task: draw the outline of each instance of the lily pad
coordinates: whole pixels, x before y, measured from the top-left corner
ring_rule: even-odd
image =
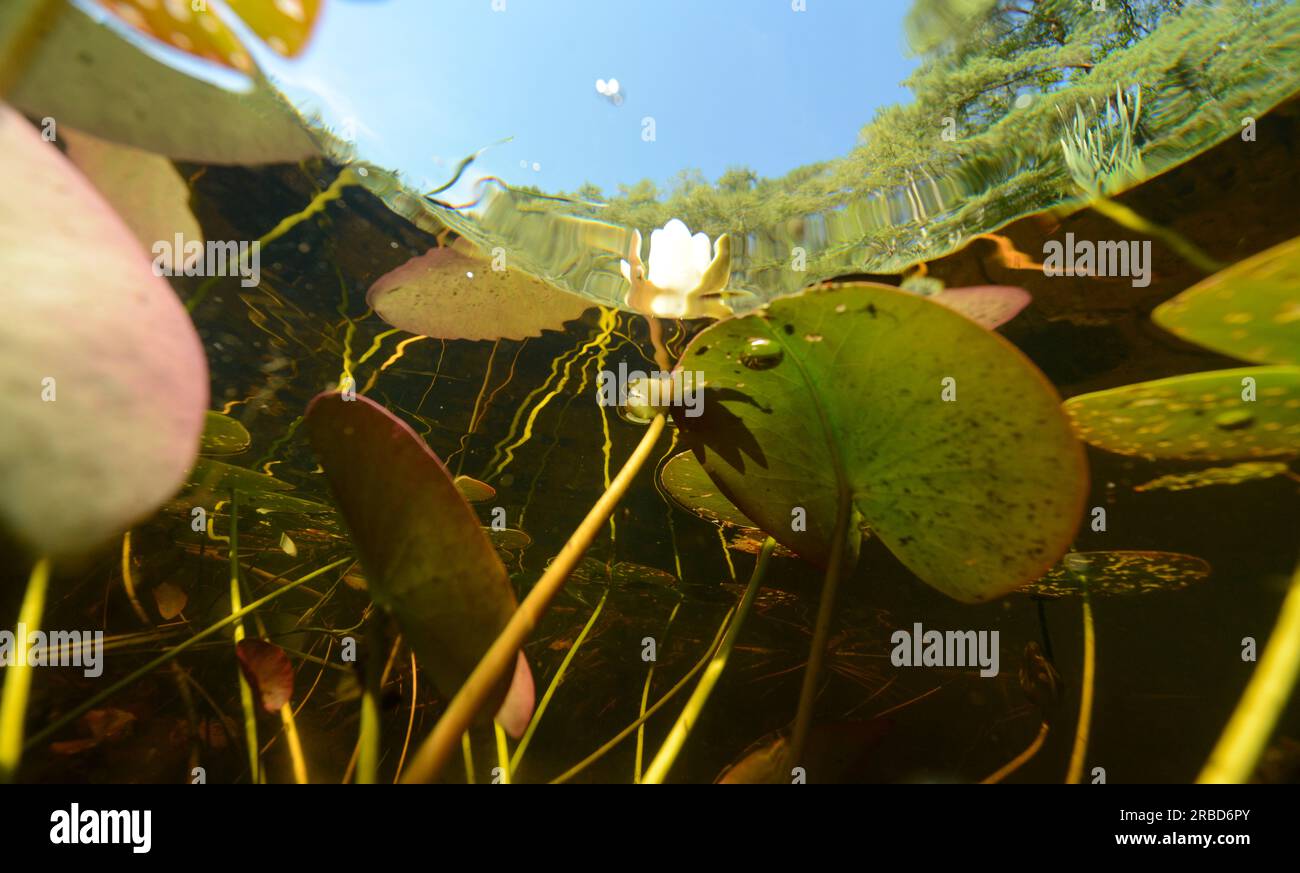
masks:
[[[1185,340],[1242,360],[1263,364],[1300,364],[1300,238],[1294,238],[1225,269],[1158,306],[1152,314],[1155,322]]]
[[[1300,455],[1300,367],[1259,367],[1197,373],[1140,383],[1074,397],[1064,404],[1080,437],[1092,445],[1115,453],[1155,459],[1245,460]],[[1243,392],[1253,387],[1256,400],[1243,400]]]
[[[244,72],[252,72],[252,59],[235,34],[219,16],[216,7],[195,9],[193,4],[184,0],[160,3],[156,0],[115,0],[101,3],[122,20],[140,32],[187,53]],[[229,7],[277,53],[287,56],[297,55],[306,43],[319,12],[321,0],[228,0]]]
[[[205,163],[246,164],[293,162],[321,155],[321,149],[297,112],[261,75],[248,80],[246,92],[232,91],[189,75],[151,56],[118,31],[126,28],[118,22],[99,22],[77,6],[68,4],[54,17],[6,99],[19,109],[36,118],[50,118],[102,138],[176,159]],[[28,0],[0,3],[0,44],[6,43],[36,5]]]
[[[1139,492],[1158,490],[1181,491],[1217,485],[1235,485],[1250,481],[1262,480],[1289,474],[1288,464],[1281,462],[1262,462],[1244,462],[1225,467],[1215,467],[1183,473],[1165,475],[1136,486],[1132,490]]]
[[[853,550],[864,523],[923,581],[961,601],[988,600],[1040,577],[1066,551],[1075,534],[1087,492],[1086,460],[1050,384],[1026,358],[998,335],[935,302],[882,285],[850,282],[775,301],[759,313],[720,322],[695,337],[679,366],[704,374],[703,415],[678,419],[685,438],[721,490],[760,527],[805,558],[827,565],[841,497],[850,505]],[[781,354],[756,360],[747,355],[754,345],[776,346]]]
[[[679,506],[705,520],[715,524],[726,524],[755,530],[758,526],[724,495],[692,453],[685,452],[672,457],[660,470],[660,480],[666,492]]]
[[[929,298],[962,314],[979,324],[991,330],[1009,322],[1032,301],[1031,295],[1022,288],[1011,286],[973,286],[943,290]]]
[[[466,500],[472,503],[483,502],[490,500],[496,495],[496,490],[486,483],[465,475],[457,475],[453,480],[457,489]]]
[[[209,410],[206,415],[205,425],[200,444],[200,452],[209,455],[222,455],[237,454],[247,450],[251,442],[251,436],[241,422],[224,414]]]
[[[211,500],[229,500],[232,491],[238,491],[241,506],[265,513],[285,513],[309,515],[331,513],[332,509],[327,505],[282,493],[294,489],[291,484],[259,472],[202,457],[196,464],[186,480],[186,487],[178,502],[191,504]]]
[[[35,555],[65,556],[88,550],[149,515],[177,491],[196,454],[208,399],[208,374],[203,348],[185,310],[168,284],[150,270],[150,260],[123,223],[88,182],[14,110],[0,104],[0,268],[4,317],[0,325],[0,525]]]
[[[306,422],[312,444],[359,552],[371,597],[394,616],[418,660],[443,695],[453,696],[506,625],[518,605],[506,571],[469,504],[462,498],[445,466],[412,429],[375,402],[359,394],[353,401],[336,392],[318,395],[307,409]],[[516,675],[502,684],[491,709],[499,705],[498,719],[513,736],[521,735],[533,710],[534,689],[530,671],[521,651]]]
[[[184,589],[170,582],[163,582],[152,588],[152,594],[160,616],[165,620],[170,620],[180,615],[188,604],[188,596]]]
[[[591,304],[579,297],[557,289],[519,269],[494,270],[492,261],[475,253],[472,246],[462,240],[451,246],[434,248],[410,260],[379,278],[368,291],[367,302],[385,322],[414,334],[443,339],[520,339],[539,336],[543,330],[562,330],[565,322],[579,318]]]
[[[113,143],[65,126],[58,130],[58,138],[65,143],[68,157],[90,180],[128,226],[144,248],[151,252],[158,241],[168,244],[159,255],[162,265],[171,273],[182,272],[184,265],[181,248],[172,244],[178,234],[186,241],[204,242],[202,229],[189,207],[189,188],[169,159],[129,146]]]
[[[236,654],[242,673],[257,695],[264,710],[272,713],[276,712],[291,699],[294,682],[294,670],[286,653],[279,647],[265,640],[246,638],[236,643]]]
[[[496,549],[508,551],[519,551],[527,548],[532,542],[531,536],[522,530],[506,528],[498,530],[485,526],[484,531]]]
[[[1124,596],[1182,589],[1208,578],[1212,569],[1209,563],[1197,557],[1178,553],[1155,551],[1116,551],[1070,553],[1041,579],[1022,589],[1022,593],[1051,598],[1058,598],[1082,595],[1085,584],[1090,596]]]

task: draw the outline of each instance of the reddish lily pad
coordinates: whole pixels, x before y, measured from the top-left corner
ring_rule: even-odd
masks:
[[[943,290],[929,298],[964,315],[979,324],[991,330],[1009,322],[1031,302],[1031,295],[1022,288],[1011,286],[973,286]]]
[[[381,406],[361,394],[350,400],[334,392],[318,395],[307,408],[306,421],[312,444],[358,551],[372,598],[394,616],[418,660],[443,695],[453,696],[505,626],[518,605],[507,572],[469,504],[465,501],[444,465],[412,429]],[[502,683],[494,699],[502,726],[515,737],[521,735],[533,710],[533,687],[527,663],[521,661],[513,679]]]

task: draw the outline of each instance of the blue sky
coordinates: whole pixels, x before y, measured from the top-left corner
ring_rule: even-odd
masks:
[[[297,100],[306,98],[338,127],[353,117],[361,157],[401,171],[422,189],[442,183],[462,157],[509,136],[513,141],[490,149],[473,168],[473,176],[497,175],[514,184],[535,184],[549,191],[570,190],[589,180],[608,192],[647,176],[663,184],[682,168],[699,168],[711,181],[732,165],[748,165],[762,175],[778,175],[799,165],[846,154],[877,107],[911,99],[900,83],[916,63],[906,55],[901,22],[911,0],[805,0],[806,11],[794,12],[791,0],[506,0],[500,12],[490,0],[326,0],[323,18],[309,50],[297,61],[272,64],[271,72]],[[617,108],[597,94],[595,81],[618,78],[626,100]],[[655,142],[642,141],[642,119],[654,118]]]

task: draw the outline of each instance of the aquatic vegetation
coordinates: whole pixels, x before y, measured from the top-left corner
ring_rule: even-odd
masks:
[[[198,449],[208,397],[208,371],[201,342],[169,284],[153,274],[137,241],[84,178],[16,112],[0,106],[0,145],[7,157],[0,171],[0,273],[23,280],[6,285],[6,316],[0,330],[5,390],[0,405],[0,477],[6,484],[0,499],[0,526],[34,557],[69,557],[95,548],[152,512],[179,487]],[[76,472],[50,477],[50,469]]]
[[[1300,367],[1256,367],[1183,375],[1071,397],[1064,405],[1080,437],[1093,445],[1116,453],[1149,458],[1242,461],[1300,455]]]
[[[214,163],[251,164],[298,160],[322,154],[322,141],[333,151],[333,139],[322,132],[309,133],[297,112],[259,75],[250,76],[248,93],[240,93],[188,75],[142,51],[118,32],[119,26],[99,22],[81,8],[29,0],[6,4],[0,16],[0,39],[23,31],[29,17],[54,10],[38,45],[18,55],[18,68],[0,71],[0,80],[13,80],[5,100],[37,118],[48,117],[99,137],[177,159]]]
[[[711,245],[707,234],[699,233],[692,236],[686,225],[677,218],[651,233],[648,271],[640,256],[641,238],[639,231],[634,231],[626,260],[619,262],[622,275],[631,287],[627,296],[627,307],[646,315],[666,318],[725,317],[732,312],[723,297],[731,272],[730,237],[724,234]]]
[[[209,410],[206,415],[204,428],[201,436],[199,451],[205,455],[225,455],[238,454],[248,449],[251,444],[251,435],[240,421],[229,416]]]
[[[505,570],[468,504],[460,495],[445,467],[410,428],[365,396],[350,400],[339,394],[323,394],[314,400],[306,416],[311,439],[362,559],[371,596],[394,615],[416,657],[444,694],[455,694],[517,607]],[[488,707],[514,737],[522,734],[533,709],[533,678],[522,653],[517,653],[517,670],[492,692]]]
[[[1089,98],[1091,113],[1085,113],[1082,105],[1076,106],[1074,118],[1069,122],[1060,143],[1066,166],[1077,186],[1096,197],[1112,195],[1145,178],[1146,171],[1136,139],[1141,115],[1141,88],[1134,89],[1131,96],[1117,84],[1114,99],[1099,110],[1095,99]]]
[[[565,322],[579,318],[592,304],[516,269],[505,269],[475,252],[473,245],[462,239],[450,246],[437,247],[409,261],[376,280],[367,293],[367,303],[388,323],[414,334],[440,339],[519,339],[540,335],[543,330],[562,330]]]
[[[1300,364],[1300,237],[1285,242],[1226,268],[1160,305],[1151,315],[1155,323],[1185,340],[1245,361],[1261,364]]]
[[[1087,476],[1081,449],[1059,409],[1059,400],[1038,371],[998,336],[924,298],[869,284],[840,284],[774,303],[759,313],[717,323],[694,338],[678,366],[704,373],[707,401],[701,418],[680,420],[684,438],[720,489],[755,523],[802,556],[825,567],[840,548],[852,559],[863,523],[924,582],[960,600],[972,603],[998,596],[1037,578],[1068,548],[1080,517]],[[776,367],[752,368],[742,362],[744,351],[755,338],[772,341],[784,351]],[[945,547],[942,530],[961,531],[962,554]],[[855,533],[837,546],[838,530]]]

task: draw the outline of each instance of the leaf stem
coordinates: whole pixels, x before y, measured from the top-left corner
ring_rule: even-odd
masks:
[[[772,553],[775,547],[775,540],[769,536],[765,540],[743,597],[718,649],[696,688],[643,777],[642,784],[659,784],[666,777],[723,672],[757,592],[761,585]]]
[[[42,558],[33,566],[21,606],[14,641],[15,657],[5,668],[6,677],[0,699],[0,784],[11,783],[16,776],[24,747],[23,740],[33,667],[27,655],[28,634],[41,628],[50,572],[50,559]]]
[[[1089,737],[1094,694],[1096,659],[1095,630],[1087,581],[1083,579],[1083,593],[1082,606],[1084,633],[1084,660],[1081,692],[1080,709],[1072,753],[1066,781],[1069,785],[1082,782]]]
[[[1300,671],[1300,565],[1297,566],[1272,634],[1250,681],[1235,710],[1197,779],[1197,783],[1242,783],[1248,781],[1290,697]]]

